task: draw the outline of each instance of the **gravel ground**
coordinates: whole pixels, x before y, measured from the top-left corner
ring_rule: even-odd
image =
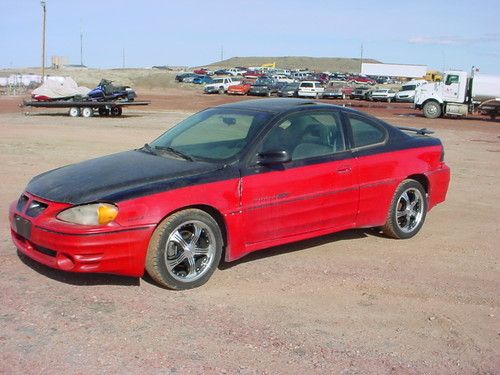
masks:
[[[431,211],[421,232],[413,239],[397,241],[383,237],[371,230],[352,230],[254,253],[234,263],[223,264],[206,285],[195,290],[175,292],[160,288],[147,277],[140,279],[103,275],[77,275],[49,269],[19,255],[11,242],[7,218],[8,204],[17,199],[31,176],[65,164],[140,146],[195,110],[236,98],[177,91],[146,95],[155,102],[143,111],[126,110],[123,118],[70,118],[57,111],[38,110],[26,117],[17,106],[21,98],[0,98],[0,273],[0,374],[77,374],[100,373],[139,374],[316,374],[500,374],[499,275],[500,211],[500,124],[480,118],[427,120],[404,105],[382,105],[360,108],[396,124],[433,128],[446,146],[446,159],[453,172],[448,200]]]

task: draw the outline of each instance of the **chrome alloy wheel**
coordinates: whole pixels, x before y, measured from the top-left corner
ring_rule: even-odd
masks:
[[[396,220],[398,228],[405,233],[410,233],[419,225],[422,220],[424,211],[424,198],[419,190],[415,188],[408,188],[399,197],[396,207]]]
[[[169,274],[174,278],[182,282],[195,281],[204,275],[209,269],[214,259],[215,250],[215,236],[209,226],[202,222],[193,220],[185,222],[180,225],[171,233],[166,242],[164,254],[165,262]]]

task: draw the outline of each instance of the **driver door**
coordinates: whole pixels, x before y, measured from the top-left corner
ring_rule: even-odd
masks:
[[[346,148],[343,128],[338,111],[302,111],[291,115],[274,126],[267,134],[257,149],[258,153],[274,151],[285,151],[291,156],[291,161],[283,164],[259,165],[256,156],[242,174],[242,216],[245,229],[245,241],[247,248],[258,247],[258,244],[330,228],[348,227],[354,223],[358,206],[358,191],[355,160]]]

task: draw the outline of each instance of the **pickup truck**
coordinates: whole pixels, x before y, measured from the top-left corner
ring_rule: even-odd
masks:
[[[236,68],[231,68],[226,70],[228,74],[232,75],[233,76],[241,76],[248,71]]]
[[[215,93],[224,94],[230,86],[239,84],[241,82],[238,80],[233,80],[232,78],[228,77],[220,77],[222,78],[217,78],[213,79],[213,82],[204,86],[204,92],[207,93]]]

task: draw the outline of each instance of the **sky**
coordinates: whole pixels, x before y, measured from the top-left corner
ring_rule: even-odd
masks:
[[[145,0],[139,1],[117,0],[47,0],[46,65],[50,64],[50,55],[67,56],[71,64],[80,64],[80,34],[83,34],[83,63],[89,67],[100,68],[122,67],[124,55],[126,67],[149,67],[154,65],[199,66],[220,60],[222,48],[224,58],[239,56],[276,56],[359,57],[363,44],[363,56],[387,63],[422,64],[438,70],[449,69],[469,70],[476,65],[482,73],[500,74],[500,0],[482,0],[479,6],[469,0],[444,1],[368,0],[344,1],[308,0],[217,0],[191,1]],[[0,0],[0,68],[40,67],[41,53],[42,8],[39,0]]]

